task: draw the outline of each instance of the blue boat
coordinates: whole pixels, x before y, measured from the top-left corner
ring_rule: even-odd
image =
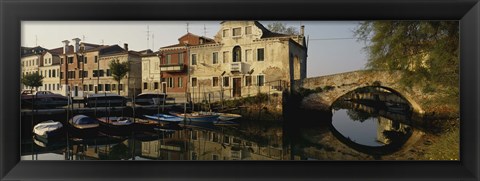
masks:
[[[200,124],[205,123],[214,124],[212,123],[218,120],[220,115],[216,114],[200,113],[199,112],[189,113],[183,114],[185,113],[177,113],[171,112],[172,115],[179,117],[183,119],[186,118],[187,125],[188,124],[195,123],[200,123]]]
[[[184,118],[177,117],[179,116],[175,116],[164,114],[157,114],[153,115],[145,115],[143,116],[149,119],[158,121],[163,122],[174,123],[178,123],[184,120],[182,119]]]

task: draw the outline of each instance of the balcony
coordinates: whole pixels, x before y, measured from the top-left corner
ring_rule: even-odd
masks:
[[[160,70],[163,72],[183,72],[185,68],[184,69],[185,65],[183,64],[170,64],[168,65],[160,65]]]
[[[245,73],[247,71],[244,71],[248,69],[247,64],[246,64],[242,62],[231,62],[230,67],[230,71],[233,72]]]

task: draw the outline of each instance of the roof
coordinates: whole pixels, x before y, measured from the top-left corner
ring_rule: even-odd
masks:
[[[181,42],[181,39],[187,36],[192,36],[199,39],[203,39],[206,40],[202,43],[205,44],[209,44],[214,43],[216,42],[212,39],[204,36],[200,36],[190,33],[188,33],[184,35],[179,38],[178,39],[179,43],[177,44],[175,44],[159,48],[162,49],[166,48],[183,47],[187,45],[183,42]]]
[[[254,24],[262,30],[262,37],[260,38],[266,38],[283,37],[289,37],[293,35],[282,34],[280,33],[273,32],[269,30],[260,23],[258,21],[254,21]]]
[[[21,47],[21,56],[28,56],[38,54],[40,54],[47,50],[47,49],[44,48],[40,46],[35,46],[37,47]]]

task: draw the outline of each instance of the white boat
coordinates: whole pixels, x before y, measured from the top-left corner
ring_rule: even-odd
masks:
[[[179,122],[183,121],[183,118],[176,116],[169,115],[165,114],[156,114],[154,115],[144,115],[144,117],[145,117],[152,120],[167,122],[179,123]]]
[[[63,130],[63,124],[59,122],[56,122],[52,120],[47,121],[43,122],[42,122],[34,126],[33,131],[34,134],[40,137],[47,139],[57,136],[61,134]]]
[[[122,106],[126,106],[126,98],[116,94],[91,94],[86,96],[84,102],[84,103],[86,107],[107,107]]]
[[[142,105],[159,105],[163,103],[164,103],[165,99],[166,99],[167,95],[163,93],[140,93],[135,99],[135,104]]]

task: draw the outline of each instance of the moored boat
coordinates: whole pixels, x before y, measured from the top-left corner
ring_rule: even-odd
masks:
[[[169,113],[173,115],[182,118],[186,118],[186,124],[212,124],[213,122],[218,120],[219,116],[218,114],[213,113],[209,114],[208,112],[202,112],[184,113],[179,113],[171,112]]]
[[[42,122],[34,126],[33,131],[33,132],[38,139],[44,141],[44,142],[48,142],[49,139],[53,139],[61,137],[61,136],[64,132],[63,124],[59,122],[56,122],[52,120],[47,121],[43,122]]]
[[[102,118],[98,118],[100,129],[101,131],[110,135],[124,135],[132,132],[134,127],[134,123],[132,119],[133,118],[123,117],[100,117]]]
[[[77,136],[93,136],[97,135],[97,133],[99,125],[99,121],[96,119],[89,117],[85,115],[77,115],[75,116],[69,120],[69,124],[72,129],[72,133],[77,134],[79,135]]]
[[[68,105],[69,101],[68,97],[62,96],[63,95],[53,93],[49,91],[39,91],[35,92],[25,91],[21,93],[21,99],[22,107],[33,107],[34,103],[36,108],[49,108],[62,107]]]
[[[140,93],[135,99],[135,104],[142,105],[159,105],[163,103],[166,99],[167,95],[163,93]]]
[[[177,124],[182,121],[183,121],[183,118],[176,116],[164,114],[157,114],[153,115],[145,115],[143,116],[149,119],[158,121],[162,122],[173,123],[177,123]]]
[[[122,106],[126,106],[126,98],[116,94],[91,94],[86,96],[84,102],[84,103],[86,107],[109,107]]]

